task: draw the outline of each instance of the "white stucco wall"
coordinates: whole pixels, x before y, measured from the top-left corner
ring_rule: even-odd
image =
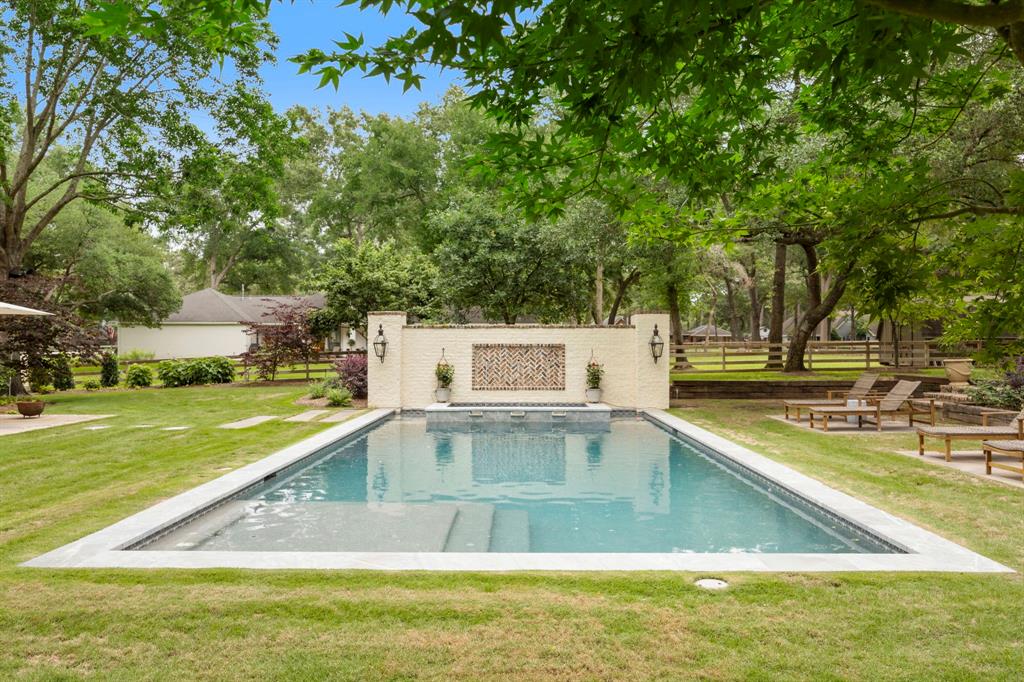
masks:
[[[656,323],[664,340],[668,337],[668,318],[667,314],[637,314],[632,316],[633,326],[619,327],[517,325],[416,326],[407,325],[405,313],[370,313],[368,326],[371,349],[369,355],[369,404],[379,407],[422,408],[434,402],[435,368],[444,348],[445,359],[455,367],[452,402],[583,402],[585,398],[585,368],[591,356],[604,365],[603,401],[614,406],[667,408],[669,399],[669,365],[666,353],[656,364],[648,345]],[[565,344],[565,390],[472,390],[472,344]],[[380,325],[389,343],[383,364],[373,355],[372,342]]]
[[[215,356],[232,356],[245,352],[248,348],[251,338],[245,334],[242,324],[168,324],[158,328],[136,327],[119,327],[118,332],[118,353],[122,354],[132,350],[139,350],[153,353],[157,359],[185,358]]]

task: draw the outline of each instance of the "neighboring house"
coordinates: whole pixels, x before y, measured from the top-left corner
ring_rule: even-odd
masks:
[[[234,356],[245,352],[259,340],[247,333],[248,325],[255,322],[274,323],[273,310],[280,303],[305,303],[314,308],[323,308],[324,298],[322,294],[291,296],[240,296],[226,295],[210,287],[183,297],[182,308],[154,328],[133,326],[119,327],[117,344],[119,355],[135,350],[151,353],[158,359],[216,356]],[[342,326],[324,341],[324,351],[333,351],[352,349],[366,350],[366,340],[363,335]],[[354,340],[354,345],[349,345],[350,338]]]
[[[715,325],[702,324],[683,333],[682,338],[682,342],[687,343],[710,341],[731,341],[732,334],[729,331],[722,329]]]

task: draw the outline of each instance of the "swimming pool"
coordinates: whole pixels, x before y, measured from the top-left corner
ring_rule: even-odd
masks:
[[[22,564],[31,567],[61,567],[442,570],[451,571],[571,570],[776,571],[918,571],[1013,572],[1007,567],[662,410],[610,411],[611,420],[558,407],[547,418],[526,409],[506,414],[471,408],[467,425],[446,414],[432,424],[389,408],[373,409]]]
[[[598,423],[431,423],[422,418],[393,418],[338,444],[260,484],[210,513],[148,544],[145,549],[204,551],[507,552],[587,553],[592,552],[798,552],[827,553],[899,551],[876,538],[755,477],[707,449],[677,437],[643,419],[608,419]]]

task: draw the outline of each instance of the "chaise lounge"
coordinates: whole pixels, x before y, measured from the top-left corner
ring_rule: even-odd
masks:
[[[1002,439],[1013,439],[1024,440],[1024,408],[1019,413],[1003,410],[995,410],[982,414],[982,425],[931,426],[918,428],[919,446],[919,455],[923,456],[925,451],[924,444],[926,437],[943,439],[945,446],[945,460],[950,462],[952,457],[951,444],[953,440],[969,440],[978,441]],[[989,417],[998,414],[1012,414],[1016,415],[1014,420],[1008,425],[989,425]]]
[[[993,467],[1017,473],[1024,477],[1024,440],[987,440],[982,443],[986,462],[986,474],[991,475]],[[993,461],[992,456],[994,452],[998,454],[1015,457],[1021,460],[1019,464],[1010,464]]]
[[[794,408],[797,422],[801,418],[800,414],[802,409],[817,406],[845,406],[847,400],[866,400],[870,397],[881,397],[870,393],[879,376],[878,372],[864,372],[857,379],[851,388],[847,391],[828,391],[828,397],[820,399],[799,399],[787,400],[783,402],[785,410],[785,419],[790,420],[790,410]],[[835,399],[836,395],[844,397]]]
[[[917,414],[929,414],[929,424],[935,423],[935,410],[933,401],[929,404],[929,408],[925,410],[919,409],[910,402],[911,395],[922,383],[900,380],[887,394],[872,405],[861,407],[824,406],[809,408],[809,426],[813,429],[816,416],[822,419],[823,432],[827,432],[830,418],[856,416],[859,429],[861,428],[865,417],[873,417],[878,431],[882,431],[882,416],[908,415],[908,424],[912,427]]]

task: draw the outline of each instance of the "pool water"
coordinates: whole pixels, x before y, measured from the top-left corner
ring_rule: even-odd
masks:
[[[423,418],[394,418],[343,441],[159,539],[143,549],[278,551],[543,552],[583,553],[750,552],[822,553],[894,552],[864,532],[755,477],[722,456],[681,439],[647,421],[631,418],[591,424],[430,424]]]

